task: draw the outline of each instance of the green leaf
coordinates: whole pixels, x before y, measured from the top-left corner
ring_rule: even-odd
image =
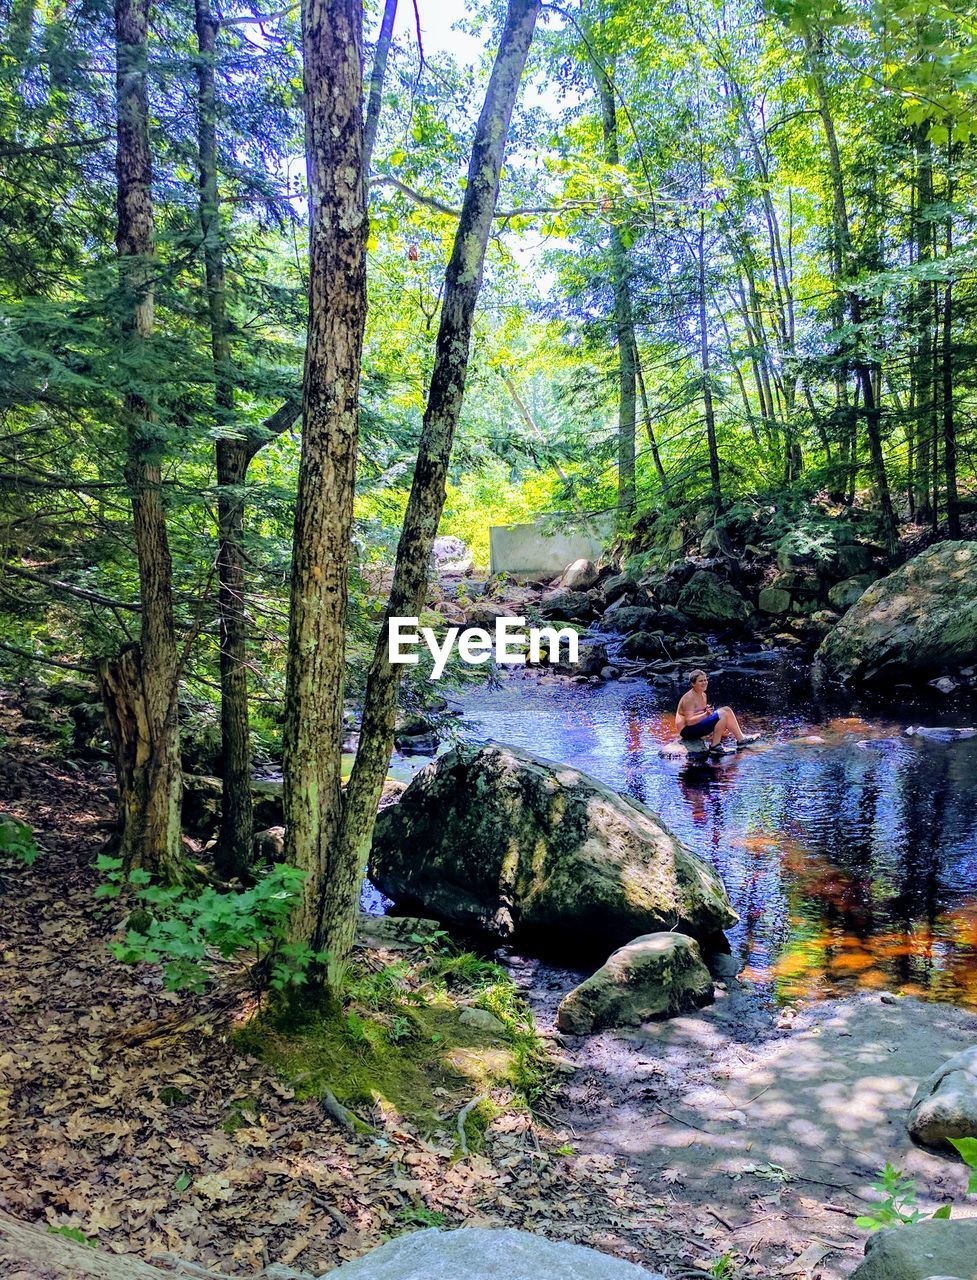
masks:
[[[966,1165],[972,1169],[977,1169],[977,1138],[967,1137],[948,1140],[957,1151]]]
[[[190,1185],[192,1181],[190,1173],[184,1170],[177,1179],[174,1185],[176,1191],[181,1192],[185,1191]]]
[[[951,1214],[951,1204],[948,1203],[942,1206],[932,1214],[933,1219],[945,1220],[950,1218]]]

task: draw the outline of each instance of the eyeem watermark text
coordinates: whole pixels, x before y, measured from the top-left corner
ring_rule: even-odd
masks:
[[[433,659],[432,680],[441,677],[456,646],[460,660],[470,665],[480,665],[492,659],[499,665],[525,665],[527,661],[535,664],[541,662],[544,648],[549,662],[559,661],[561,644],[566,642],[568,663],[578,663],[579,636],[573,627],[526,627],[526,617],[501,617],[496,619],[494,637],[487,629],[449,627],[441,640],[432,628],[419,626],[419,619],[415,617],[393,617],[388,620],[388,645],[389,659],[392,664],[417,664],[419,660],[418,647],[426,645]]]

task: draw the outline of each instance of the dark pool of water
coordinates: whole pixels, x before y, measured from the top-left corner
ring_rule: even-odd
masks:
[[[460,693],[457,706],[467,723],[464,736],[508,742],[585,771],[646,804],[694,850],[719,869],[741,922],[730,934],[733,952],[760,989],[779,999],[840,994],[858,987],[892,990],[977,1006],[977,739],[944,743],[902,735],[906,725],[956,725],[977,723],[977,707],[940,696],[873,712],[848,702],[829,705],[812,695],[804,673],[773,664],[753,677],[713,677],[709,700],[733,705],[750,729],[763,729],[763,745],[704,766],[660,756],[661,747],[675,738],[672,712],[679,689],[655,689],[644,683],[568,684],[518,676]]]

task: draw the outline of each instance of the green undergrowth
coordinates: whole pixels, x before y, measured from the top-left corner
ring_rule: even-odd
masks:
[[[501,1107],[535,1107],[542,1099],[548,1079],[547,1059],[529,1010],[504,969],[473,954],[429,946],[403,953],[356,951],[340,1009],[299,1015],[272,1009],[258,1014],[236,1034],[239,1047],[267,1061],[295,1086],[298,1097],[325,1096],[327,1090],[364,1123],[408,1121],[427,1137],[455,1133],[459,1112],[475,1099],[483,1099],[469,1109],[463,1122],[469,1151],[480,1150],[486,1129]],[[488,1010],[502,1025],[496,1031],[461,1022],[466,1006]]]

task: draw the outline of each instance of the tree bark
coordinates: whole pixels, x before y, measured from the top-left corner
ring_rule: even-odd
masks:
[[[295,937],[319,950],[330,945],[330,904],[337,894],[347,897],[350,872],[338,859],[337,834],[342,813],[341,766],[347,589],[358,434],[358,397],[366,306],[366,189],[363,166],[362,6],[354,0],[303,0],[304,93],[310,214],[309,310],[304,378],[302,443],[294,534],[284,740],[284,794],[287,860],[307,873],[292,925]]]
[[[953,282],[948,268],[943,297],[942,361],[942,419],[946,522],[947,532],[952,539],[960,539],[961,527],[957,475],[957,448],[954,412],[953,325]],[[948,142],[947,151],[946,214],[945,233],[945,255],[948,260],[953,252],[953,224],[952,203],[954,196],[952,169],[953,144]]]
[[[389,663],[386,620],[393,616],[416,616],[420,610],[427,578],[427,567],[444,504],[448,465],[464,394],[474,314],[482,280],[485,252],[497,201],[506,140],[522,74],[540,8],[540,0],[509,0],[507,15],[483,108],[476,129],[464,202],[445,279],[444,297],[431,379],[413,481],[398,549],[390,597],[367,682],[358,751],[346,791],[344,817],[319,921],[319,937],[336,964],[342,962],[352,945],[356,906],[366,845],[371,837],[382,786],[389,765],[402,667]]]
[[[635,504],[636,344],[630,286],[630,271],[628,254],[619,224],[612,218],[610,230],[610,257],[611,279],[614,304],[614,326],[618,357],[619,414],[618,433],[618,508],[621,516],[628,517],[633,513]],[[613,86],[614,64],[612,59],[609,70],[599,65],[594,66],[600,101],[605,160],[610,167],[620,164],[616,105]]]
[[[363,164],[365,177],[369,176],[382,103],[382,93],[388,57],[392,42],[392,37],[397,11],[397,0],[385,0],[384,9],[372,67],[364,130],[364,151]]]
[[[810,30],[805,30],[805,40],[809,72],[813,85],[827,145],[829,175],[832,189],[836,268],[839,272],[839,285],[844,288],[852,324],[856,331],[854,359],[856,378],[861,387],[870,452],[887,552],[892,559],[898,547],[898,530],[888,482],[881,436],[881,414],[873,370],[857,347],[861,345],[861,327],[863,323],[863,299],[852,285],[843,283],[844,278],[853,279],[856,273],[839,145],[821,66],[817,43]]]
[[[245,595],[243,486],[249,458],[245,442],[224,435],[216,443],[217,496],[219,546],[218,550],[222,765],[223,778],[220,834],[215,856],[215,867],[224,878],[246,875],[251,859],[253,811],[247,669],[247,621]],[[215,414],[217,430],[226,432],[232,427],[235,401],[226,309],[226,290],[218,180],[215,63],[219,19],[212,12],[210,0],[195,0],[195,24],[197,36],[199,207],[215,389]]]
[[[141,866],[167,882],[181,879],[182,855],[180,820],[182,785],[177,708],[179,667],[173,616],[172,570],[161,481],[162,444],[152,405],[138,391],[126,393],[127,458],[125,476],[131,500],[142,609],[140,642],[99,665],[102,690],[118,768],[120,851],[127,868]],[[148,0],[115,0],[117,128],[117,247],[124,304],[123,342],[129,361],[138,362],[154,325],[154,223],[146,80]]]

